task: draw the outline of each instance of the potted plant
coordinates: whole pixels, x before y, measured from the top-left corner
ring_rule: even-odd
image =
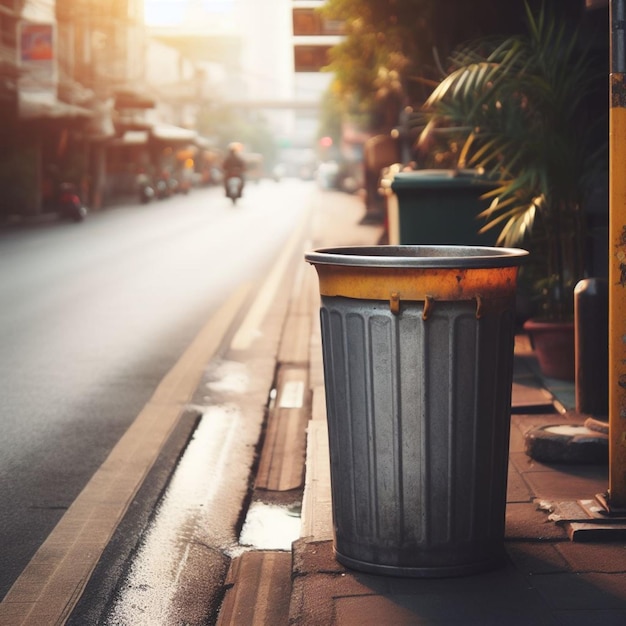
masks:
[[[574,379],[573,288],[584,277],[587,237],[583,207],[595,170],[606,161],[598,155],[605,147],[593,149],[598,136],[588,112],[588,102],[596,83],[591,56],[582,49],[579,32],[556,18],[544,5],[534,14],[526,3],[527,30],[524,34],[501,38],[483,39],[467,46],[452,56],[452,68],[425,103],[424,109],[428,122],[419,141],[429,143],[434,135],[447,137],[450,143],[459,145],[457,166],[480,168],[497,182],[494,189],[485,194],[492,202],[478,217],[483,220],[481,232],[499,227],[498,245],[523,246],[531,250],[533,260],[525,270],[533,279],[533,291],[541,300],[538,320],[529,320],[525,325],[534,343],[539,363],[547,376]],[[552,366],[543,356],[537,332],[556,325],[565,325],[567,337],[566,370]],[[556,355],[555,343],[549,340],[551,357]]]

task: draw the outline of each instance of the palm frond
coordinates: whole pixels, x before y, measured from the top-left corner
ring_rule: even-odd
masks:
[[[450,138],[460,148],[456,154],[458,164],[482,169],[495,185],[481,196],[491,204],[476,217],[483,222],[479,232],[499,230],[496,242],[505,245],[519,245],[531,232],[535,241],[539,235],[545,250],[547,276],[557,276],[558,289],[563,290],[564,281],[576,275],[575,264],[564,267],[582,246],[573,242],[579,232],[580,199],[584,196],[590,175],[606,157],[599,158],[590,141],[597,134],[586,119],[584,106],[595,80],[589,58],[576,31],[570,30],[569,25],[557,19],[546,3],[536,12],[525,2],[527,34],[478,41],[456,52],[451,60],[453,69],[436,87],[424,105],[428,132]]]

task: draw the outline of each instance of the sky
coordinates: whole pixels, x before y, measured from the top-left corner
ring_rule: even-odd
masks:
[[[153,26],[176,26],[182,24],[187,13],[193,11],[201,11],[206,14],[228,14],[234,7],[235,0],[144,0],[144,11],[146,24]]]

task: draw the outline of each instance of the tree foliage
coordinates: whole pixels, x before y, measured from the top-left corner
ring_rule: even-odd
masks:
[[[378,100],[400,93],[400,89],[404,90],[403,78],[414,72],[417,65],[426,63],[431,42],[428,27],[432,2],[426,0],[329,0],[322,11],[325,16],[345,22],[346,39],[331,51],[331,62],[328,69],[335,73],[335,91],[349,105],[358,110],[370,110]]]
[[[491,0],[328,0],[321,11],[325,18],[344,21],[346,34],[344,41],[332,49],[328,69],[334,73],[333,93],[341,102],[345,111],[371,112],[374,127],[392,126],[404,105],[420,106],[448,68],[443,67],[454,48],[467,41],[492,33],[509,34],[523,28],[523,0],[509,0],[498,2]]]

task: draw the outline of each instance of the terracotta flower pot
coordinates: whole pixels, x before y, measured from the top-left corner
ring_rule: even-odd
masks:
[[[539,321],[531,319],[525,322],[523,327],[529,336],[542,372],[546,377],[562,380],[575,381],[575,339],[573,322],[557,322]]]

